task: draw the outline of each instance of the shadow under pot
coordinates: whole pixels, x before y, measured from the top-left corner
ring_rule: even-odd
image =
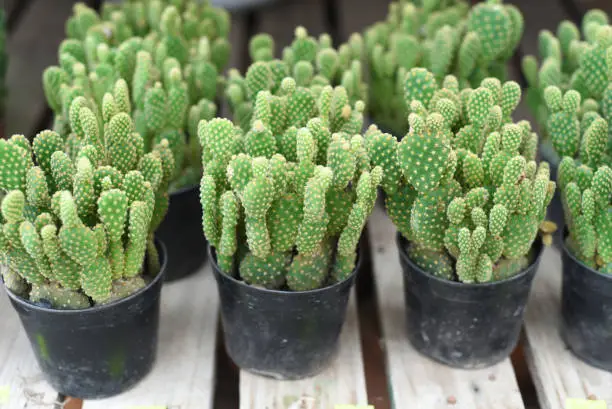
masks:
[[[576,258],[563,243],[562,250],[562,261],[563,277],[561,310],[562,314],[561,334],[564,340],[571,350],[578,358],[592,366],[612,372],[612,275],[601,273],[587,266]]]
[[[151,371],[157,356],[160,301],[160,296],[166,265],[166,249],[160,241],[156,241],[161,267],[160,271],[144,288],[128,297],[109,304],[80,310],[60,310],[41,307],[16,295],[7,289],[12,304],[18,314],[29,339],[37,361],[47,382],[60,394],[83,399],[101,399],[117,395],[133,387]]]
[[[534,243],[532,263],[524,270],[511,278],[495,282],[479,284],[469,284],[441,279],[423,270],[410,259],[406,251],[408,243],[398,232],[397,243],[403,272],[408,338],[416,349],[425,356],[452,367],[467,369],[476,369],[489,367],[506,359],[517,345],[523,320],[523,315],[528,299],[532,282],[539,264],[543,246],[540,237]]]
[[[165,278],[166,282],[174,281],[188,276],[198,271],[206,261],[207,253],[207,242],[202,231],[202,211],[199,194],[199,185],[194,185],[176,191],[170,194],[170,202],[168,211],[166,216],[156,231],[156,234],[165,245],[167,250],[168,258],[167,270]]]
[[[294,380],[306,378],[316,375],[328,367],[335,357],[338,348],[339,338],[345,319],[348,302],[359,266],[359,256],[355,270],[346,280],[320,289],[301,292],[270,290],[249,285],[228,275],[220,270],[217,264],[215,250],[209,245],[210,258],[216,280],[221,303],[221,314],[226,351],[236,365],[242,369],[256,374],[280,380]]]

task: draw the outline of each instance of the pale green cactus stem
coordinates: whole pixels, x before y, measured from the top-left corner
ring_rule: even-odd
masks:
[[[311,88],[299,88],[295,79],[286,76],[281,82],[278,95],[269,90],[260,91],[254,102],[253,121],[246,133],[228,120],[218,118],[200,122],[198,129],[204,172],[201,182],[202,223],[205,235],[216,251],[218,266],[227,274],[236,275],[249,284],[269,288],[297,291],[307,291],[347,279],[355,269],[357,245],[367,218],[374,206],[377,190],[383,179],[382,167],[371,167],[362,136],[358,135],[363,121],[363,104],[359,102],[351,106],[346,88],[325,86],[317,97]],[[268,61],[270,39],[263,36],[250,44],[260,63]],[[307,58],[314,42],[300,30],[296,45],[300,58]],[[328,46],[328,38],[319,40]],[[297,58],[292,54],[286,58]]]
[[[512,113],[520,99],[520,88],[513,82],[502,83],[494,78],[484,79],[479,88],[460,91],[455,77],[446,77],[443,88],[438,86],[431,72],[416,68],[406,78],[406,98],[411,100],[410,130],[401,142],[372,125],[365,135],[365,146],[372,163],[383,168],[382,185],[387,194],[386,203],[389,216],[409,244],[406,250],[411,259],[429,272],[444,279],[472,283],[501,280],[518,273],[528,264],[531,249],[555,189],[555,183],[550,181],[548,164],[544,162],[537,166],[535,160],[537,137],[526,122],[512,123]],[[416,85],[419,81],[430,85],[419,89]]]
[[[412,98],[404,98],[407,73],[418,67],[431,72],[431,78],[414,77],[417,92],[433,92],[432,87],[442,86],[448,74],[457,77],[458,90],[478,86],[486,77],[495,77],[502,81],[507,80],[506,63],[513,55],[522,37],[524,25],[523,17],[516,7],[498,0],[489,0],[470,6],[468,2],[460,1],[444,2],[436,1],[411,4],[403,1],[392,2],[386,21],[377,22],[366,30],[364,43],[370,68],[369,109],[374,121],[396,137],[402,137],[408,130],[408,117]],[[424,102],[426,109],[429,102]]]

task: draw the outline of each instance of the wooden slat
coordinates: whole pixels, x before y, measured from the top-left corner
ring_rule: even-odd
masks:
[[[352,33],[356,32],[363,33],[366,28],[378,21],[385,21],[387,14],[390,0],[380,0],[376,1],[366,0],[336,0],[340,9],[339,14],[339,21],[341,37],[340,41],[346,41]]]
[[[30,344],[17,315],[9,301],[4,289],[0,289],[0,392],[0,409],[22,409],[29,408],[52,409],[59,400],[58,394],[44,381],[40,370],[33,354]],[[7,390],[9,396],[4,396]]]
[[[214,389],[214,376],[215,344],[218,312],[218,295],[214,278],[208,262],[204,268],[191,277],[164,285],[162,296],[162,303],[159,344],[157,361],[151,373],[133,389],[113,398],[96,401],[85,401],[82,409],[125,409],[136,406],[157,405],[170,408],[193,409],[211,409]]]
[[[367,403],[367,396],[359,331],[354,290],[348,308],[346,320],[340,339],[340,347],[339,352],[332,365],[320,374],[312,378],[298,381],[278,381],[251,374],[245,371],[241,371],[240,378],[240,409],[331,409],[337,404],[359,404],[363,405]]]
[[[557,409],[565,407],[566,398],[588,399],[593,398],[606,400],[608,405],[612,405],[612,374],[592,367],[579,360],[568,350],[559,333],[560,323],[560,295],[562,279],[560,254],[556,248],[547,248],[543,257],[534,284],[525,317],[525,323],[527,343],[526,356],[538,394],[541,409]]]
[[[370,241],[374,252],[373,257],[374,271],[383,336],[384,348],[386,352],[388,373],[392,398],[396,408],[419,409],[437,409],[442,408],[465,409],[523,409],[524,406],[513,369],[509,359],[490,368],[475,370],[458,370],[437,363],[419,354],[411,345],[407,338],[402,274],[395,242],[396,230],[381,208],[377,207],[369,221]]]
[[[6,117],[6,131],[8,135],[15,133],[22,133],[29,137],[35,130],[36,124],[46,109],[46,103],[41,82],[43,70],[48,66],[57,63],[57,49],[63,38],[65,21],[71,14],[73,0],[36,0],[26,11],[15,30],[8,40],[8,50],[10,58],[7,76],[8,94]]]
[[[256,18],[257,24],[255,28],[255,33],[262,32],[269,33],[275,39],[277,55],[280,57],[280,50],[284,47],[288,45],[293,41],[296,26],[304,26],[310,34],[316,37],[326,31],[325,20],[325,4],[323,0],[286,0],[280,2],[273,7],[263,9],[257,13]]]

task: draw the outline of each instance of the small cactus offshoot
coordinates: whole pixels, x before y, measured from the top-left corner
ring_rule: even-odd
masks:
[[[484,79],[478,88],[459,90],[458,79],[449,75],[443,80],[444,86],[438,87],[433,73],[422,68],[414,68],[406,75],[405,96],[412,112],[409,118],[410,130],[400,143],[394,136],[381,132],[374,124],[365,134],[365,146],[373,166],[381,166],[384,170],[382,186],[386,194],[386,206],[388,214],[400,232],[409,242],[408,253],[412,260],[428,272],[445,279],[469,283],[481,283],[504,279],[518,273],[529,264],[530,251],[555,190],[555,183],[550,181],[548,163],[543,162],[538,166],[535,161],[538,139],[527,121],[512,123],[512,113],[520,101],[521,91],[517,83],[511,81],[503,83],[495,78]]]
[[[477,87],[486,77],[495,77],[503,81],[507,78],[506,63],[512,56],[522,37],[524,21],[520,11],[513,5],[505,4],[500,0],[487,0],[470,7],[469,2],[458,0],[438,0],[423,2],[399,1],[391,2],[387,19],[368,28],[364,36],[370,74],[369,110],[375,123],[399,138],[408,131],[407,117],[410,111],[404,99],[404,79],[407,72],[416,67],[427,68],[440,86],[446,75],[452,74],[457,78],[460,88]]]
[[[120,87],[115,95],[105,94],[101,117],[93,100],[82,97],[75,98],[71,104],[70,115],[75,134],[63,135],[51,130],[42,131],[30,142],[22,135],[14,135],[8,140],[0,140],[0,191],[5,193],[0,204],[0,258],[9,268],[3,270],[4,283],[11,291],[32,301],[50,303],[55,309],[81,309],[123,298],[144,287],[146,276],[155,276],[159,270],[159,262],[153,239],[154,231],[165,216],[168,205],[167,189],[173,166],[173,158],[167,139],[161,141],[145,154],[143,139],[135,130],[134,124],[122,101],[129,105],[130,98],[126,87]],[[148,262],[145,269],[145,252]]]
[[[146,153],[163,139],[167,139],[175,159],[175,169],[172,173],[170,191],[197,184],[201,176],[200,152],[196,134],[198,122],[202,119],[212,119],[217,112],[218,94],[222,80],[221,74],[229,59],[230,47],[228,36],[230,26],[229,15],[225,10],[214,7],[208,2],[155,0],[134,0],[117,4],[105,2],[101,15],[81,2],[76,4],[72,15],[66,24],[67,38],[61,44],[58,52],[60,65],[47,68],[43,76],[43,83],[48,103],[55,113],[55,130],[62,134],[78,133],[82,131],[74,121],[70,111],[73,98],[83,96],[93,101],[98,114],[108,116],[102,109],[106,93],[115,94],[116,79],[124,79],[120,86],[130,90],[133,98],[131,102],[115,99],[115,104],[132,116],[136,131],[142,136]]]
[[[263,89],[254,97],[253,124],[246,133],[227,119],[216,119],[200,122],[198,135],[203,149],[204,176],[201,181],[201,199],[203,210],[203,227],[207,239],[216,250],[218,266],[225,273],[239,277],[249,284],[267,288],[300,291],[312,290],[346,279],[354,272],[357,254],[356,249],[367,218],[374,206],[378,187],[383,176],[381,167],[371,167],[360,133],[363,123],[363,102],[359,101],[350,106],[346,88],[325,86],[317,93],[311,88],[297,88],[295,78],[287,77],[281,81],[281,89],[275,94]]]
[[[241,127],[244,132],[248,132],[254,121],[257,95],[261,91],[267,91],[274,96],[281,96],[287,92],[281,84],[286,77],[292,77],[297,88],[293,98],[304,102],[306,108],[314,103],[307,89],[311,90],[316,100],[324,89],[329,86],[342,86],[351,106],[358,101],[367,101],[367,87],[363,80],[362,68],[363,50],[363,40],[359,34],[353,34],[348,42],[335,49],[330,36],[325,33],[315,40],[303,26],[295,29],[295,37],[291,45],[284,48],[281,59],[274,58],[275,42],[269,34],[259,34],[250,39],[249,50],[252,63],[244,75],[235,70],[229,70],[225,91],[235,123]],[[289,121],[291,122],[296,112],[288,111]],[[310,118],[310,112],[305,111],[305,118]],[[277,116],[274,110],[271,115]]]

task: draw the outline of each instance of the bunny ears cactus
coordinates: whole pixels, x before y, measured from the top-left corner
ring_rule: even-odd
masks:
[[[145,254],[148,250],[148,273],[156,275],[159,270],[158,258],[153,241],[153,233],[164,217],[168,206],[167,188],[173,167],[173,158],[167,140],[163,140],[149,153],[145,153],[143,139],[135,130],[132,120],[117,101],[130,102],[126,91],[115,95],[107,94],[104,98],[104,119],[95,114],[93,102],[82,97],[74,101],[70,111],[73,124],[80,126],[76,136],[78,144],[72,145],[54,131],[46,130],[38,134],[31,143],[21,135],[15,135],[8,140],[0,140],[0,191],[8,191],[1,204],[0,258],[8,262],[8,269],[3,272],[4,281],[9,289],[36,302],[46,300],[59,309],[79,309],[125,297],[145,286],[143,265]]]
[[[382,185],[387,195],[386,202],[388,214],[402,235],[410,242],[409,255],[419,266],[442,278],[469,283],[500,280],[518,273],[527,265],[529,253],[555,189],[555,184],[549,180],[548,163],[536,164],[537,137],[526,121],[513,124],[510,116],[521,98],[520,87],[514,82],[503,83],[493,78],[484,79],[478,88],[459,91],[458,80],[452,76],[445,77],[443,88],[438,88],[433,73],[421,68],[414,68],[406,75],[405,96],[412,111],[409,118],[410,130],[401,142],[372,125],[365,135],[365,147],[373,165],[381,166],[385,170]]]
[[[548,87],[554,86],[565,92],[572,89],[578,92],[587,105],[592,106],[594,101],[600,102],[606,99],[605,95],[610,81],[609,55],[612,44],[612,28],[609,24],[609,19],[605,12],[597,9],[591,9],[585,15],[580,29],[573,23],[569,21],[564,21],[559,24],[556,35],[548,30],[541,31],[539,35],[539,64],[537,58],[532,55],[525,56],[522,63],[523,69],[528,85],[527,99],[530,108],[536,117],[537,122],[544,128],[550,114],[547,106],[545,94]]]
[[[454,74],[461,88],[476,86],[484,79],[491,76],[502,80],[506,78],[505,63],[513,54],[523,34],[523,18],[519,10],[513,5],[504,5],[501,0],[488,0],[471,7],[466,1],[442,0],[427,1],[420,6],[403,0],[391,3],[386,21],[374,24],[365,32],[365,41],[370,72],[370,94],[369,108],[375,121],[396,135],[403,135],[408,128],[407,118],[409,111],[403,97],[403,86],[406,73],[415,67],[426,67],[440,85],[447,74]]]
[[[176,169],[172,177],[172,190],[196,183],[201,175],[197,137],[197,125],[200,120],[213,118],[216,113],[217,90],[221,79],[220,73],[228,62],[230,47],[227,38],[229,30],[229,16],[224,10],[212,7],[208,2],[170,2],[159,0],[125,2],[121,4],[105,4],[101,15],[81,3],[77,4],[67,26],[68,37],[59,47],[59,66],[48,67],[43,74],[43,84],[48,102],[56,114],[55,130],[64,135],[81,131],[75,125],[70,112],[73,100],[80,96],[90,99],[98,109],[103,109],[105,93],[113,93],[117,79],[123,79],[121,86],[130,90],[133,96],[133,105],[125,105],[125,101],[117,101],[134,120],[136,130],[143,137],[146,152],[163,139],[167,139],[174,156]]]
[[[279,289],[287,288],[295,292],[319,288],[330,282],[345,280],[355,270],[356,248],[367,218],[375,204],[377,188],[382,178],[382,167],[371,167],[359,132],[363,122],[361,113],[363,103],[358,102],[351,108],[345,88],[325,86],[317,99],[311,89],[298,89],[292,77],[282,80],[281,97],[265,90],[257,93],[252,127],[246,133],[226,119],[201,121],[198,134],[203,150],[204,175],[201,181],[201,198],[203,210],[203,226],[206,237],[216,250],[218,264],[223,271],[231,275],[238,275],[249,284]],[[297,102],[310,101],[309,105]]]
[[[337,50],[333,48],[330,36],[326,34],[321,35],[318,40],[308,34],[305,28],[299,26],[295,32],[295,37],[291,45],[284,48],[281,59],[274,59],[274,50],[275,46],[273,38],[267,34],[258,34],[251,39],[249,46],[250,55],[253,62],[244,76],[235,70],[230,70],[225,91],[236,123],[246,132],[250,129],[257,96],[260,91],[268,91],[273,95],[283,94],[284,88],[282,84],[285,77],[293,77],[297,89],[296,98],[306,98],[306,89],[311,89],[316,99],[325,87],[341,85],[351,104],[367,100],[367,88],[362,77],[363,41],[359,34],[352,35],[348,43],[342,44]],[[309,98],[304,102],[310,105],[313,101]]]

